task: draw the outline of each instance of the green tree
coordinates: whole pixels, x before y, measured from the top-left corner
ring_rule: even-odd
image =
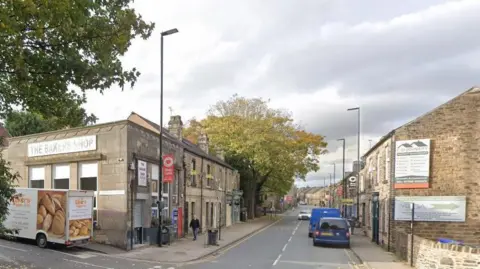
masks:
[[[77,107],[86,102],[85,91],[94,90],[101,92],[115,85],[119,85],[123,90],[125,86],[133,87],[140,73],[136,68],[124,69],[120,60],[130,47],[132,40],[138,37],[145,39],[149,38],[154,28],[154,24],[145,22],[130,6],[134,0],[103,1],[97,0],[9,0],[0,2],[0,117],[5,118],[11,112],[18,108],[41,115],[45,119],[56,119],[57,124],[67,126],[78,120],[80,113],[69,108]],[[4,169],[0,167],[0,200],[7,201],[11,193],[8,189],[15,177],[8,169],[8,164],[2,161]],[[0,218],[4,217],[6,211],[0,211]],[[71,116],[65,116],[70,110]]]
[[[0,235],[4,235],[6,233],[11,232],[5,228],[3,224],[5,220],[8,213],[8,208],[11,197],[15,194],[15,183],[18,178],[18,173],[12,171],[7,161],[3,159],[2,149],[0,146]],[[3,137],[0,137],[0,145],[3,145]]]
[[[285,111],[270,108],[267,101],[257,98],[249,99],[234,95],[231,99],[219,102],[210,108],[206,118],[200,121],[193,121],[185,131],[187,137],[198,137],[201,131],[205,131],[209,136],[212,146],[225,150],[227,159],[241,174],[242,187],[245,193],[249,209],[249,216],[253,216],[256,202],[260,200],[260,194],[262,189],[282,195],[288,192],[294,182],[294,178],[305,178],[306,174],[319,169],[319,156],[325,152],[326,144],[322,136],[307,132],[300,126],[295,124],[290,114]]]
[[[11,136],[20,136],[45,132],[68,128],[78,127],[90,125],[96,123],[98,118],[92,114],[88,116],[83,108],[73,107],[65,112],[65,117],[60,117],[45,118],[40,114],[35,112],[21,111],[14,111],[9,113],[5,121],[5,126]]]

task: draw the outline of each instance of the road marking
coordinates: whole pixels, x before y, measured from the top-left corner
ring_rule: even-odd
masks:
[[[292,236],[291,236],[288,241],[289,242],[291,242],[292,238]]]
[[[74,257],[82,259],[86,259],[98,256],[98,254],[97,253],[85,252],[76,254],[72,253],[65,252],[51,249],[47,249],[47,250],[58,253]]]
[[[283,254],[279,254],[279,255],[275,261],[274,262],[272,266],[275,266],[278,262],[280,259],[282,255]]]
[[[106,267],[102,266],[89,263],[83,262],[72,260],[66,259],[62,259],[65,261],[71,262],[84,265],[88,266],[101,268],[108,269],[116,269],[111,267]]]
[[[20,251],[25,252],[27,252],[27,250],[16,248],[3,245],[0,245],[0,247],[2,247],[8,249]]]
[[[289,243],[285,244],[282,250],[283,253],[286,249],[288,244]]]

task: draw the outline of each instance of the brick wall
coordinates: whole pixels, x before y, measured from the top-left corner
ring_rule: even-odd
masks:
[[[465,223],[441,222],[415,222],[415,234],[428,239],[436,239],[440,237],[446,237],[458,240],[463,240],[469,244],[480,245],[480,196],[480,188],[478,178],[480,170],[480,90],[471,90],[450,101],[429,113],[396,130],[395,135],[395,140],[426,139],[431,139],[430,189],[395,189],[395,196],[467,196],[467,214]],[[395,222],[395,230],[408,230],[410,222]]]
[[[467,246],[461,246],[450,244],[439,243],[416,236],[414,236],[413,259],[415,268],[431,268],[454,269],[465,269],[480,268],[480,248],[475,248]],[[411,236],[408,236],[408,262],[410,264]]]

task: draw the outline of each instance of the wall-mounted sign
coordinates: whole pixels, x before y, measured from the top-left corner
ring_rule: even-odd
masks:
[[[418,140],[412,140],[396,141],[395,164],[395,169],[394,188],[399,189],[429,188],[430,148],[430,139],[422,139]]]
[[[138,175],[138,185],[141,186],[147,186],[147,163],[144,161],[138,160],[138,165],[137,169]]]
[[[349,188],[355,188],[357,183],[357,178],[354,176],[352,176],[348,178],[348,184]]]
[[[163,181],[161,182],[168,183],[172,183],[174,179],[174,158],[173,154],[168,154],[163,156],[163,168],[162,166],[163,171],[162,176],[163,174]]]
[[[415,204],[414,219],[416,221],[447,222],[465,222],[466,216],[466,196],[400,196],[395,197],[394,218],[396,220],[407,221],[411,221],[412,211],[411,205]]]
[[[96,135],[87,136],[75,137],[65,139],[49,141],[40,142],[28,144],[28,157],[35,157],[69,153],[89,151],[96,150],[97,146]]]

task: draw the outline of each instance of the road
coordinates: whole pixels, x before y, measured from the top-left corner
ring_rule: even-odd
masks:
[[[298,221],[297,216],[299,209],[285,216],[283,220],[269,228],[224,251],[210,260],[200,263],[188,265],[181,268],[192,269],[213,269],[236,268],[248,268],[261,269],[265,268],[286,269],[315,269],[319,268],[326,269],[349,269],[356,268],[353,264],[359,264],[351,250],[342,248],[318,247],[314,247],[307,233],[308,227],[308,221]]]
[[[284,269],[348,269],[357,268],[352,265],[358,263],[350,249],[322,247],[313,247],[311,239],[307,236],[308,221],[297,221],[297,215],[300,209],[288,214],[278,223],[222,251],[215,256],[208,258],[203,261],[189,264],[177,265],[160,264],[155,262],[140,261],[88,251],[84,249],[41,249],[32,243],[0,240],[0,268],[73,269],[91,268],[96,269],[213,269],[236,268],[246,268],[261,269],[265,268]],[[17,262],[14,267],[1,267],[6,262]]]
[[[138,261],[136,260],[112,257],[101,253],[92,252],[81,249],[41,249],[32,243],[24,242],[9,241],[0,239],[0,269],[7,268],[21,268],[50,269],[81,269],[85,268],[92,269],[174,269],[178,267],[152,262]],[[14,263],[14,266],[8,267],[4,264],[10,264]]]

